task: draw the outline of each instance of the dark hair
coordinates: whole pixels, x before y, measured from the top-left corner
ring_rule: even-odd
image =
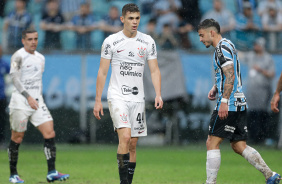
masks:
[[[132,3],[130,3],[125,5],[124,5],[122,9],[122,16],[125,16],[127,12],[132,12],[132,13],[136,12],[140,12],[139,8],[136,4]]]
[[[22,32],[22,39],[25,39],[26,38],[26,34],[38,32],[36,30],[32,29],[28,29],[23,31]]]
[[[205,29],[213,27],[217,30],[217,33],[220,33],[220,26],[218,22],[213,19],[206,19],[202,21],[198,26],[198,27],[197,31],[201,29]]]

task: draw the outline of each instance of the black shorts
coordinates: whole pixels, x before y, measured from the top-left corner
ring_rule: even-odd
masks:
[[[218,115],[218,111],[213,111],[210,122],[209,127],[209,135],[215,136],[228,139],[230,140],[230,142],[243,140],[247,140],[248,135],[247,124],[247,111],[236,112],[230,111],[229,110],[227,119],[221,120]]]

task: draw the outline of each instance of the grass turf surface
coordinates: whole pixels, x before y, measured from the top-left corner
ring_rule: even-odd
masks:
[[[137,149],[137,165],[134,177],[133,184],[201,184],[205,182],[206,175],[205,171],[206,157],[205,143],[180,147],[143,147],[139,146]],[[118,184],[119,182],[117,165],[116,160],[116,151],[117,145],[63,145],[57,144],[57,158],[56,167],[59,172],[70,174],[70,179],[62,183],[77,184]],[[221,146],[222,161],[217,183],[220,184],[261,184],[265,183],[263,175],[252,166],[244,159],[240,156],[233,153],[229,145],[225,144]],[[28,184],[35,184],[46,183],[47,166],[43,150],[43,146],[39,145],[27,145],[23,144],[20,148],[18,167],[18,171],[22,179]],[[253,146],[258,150],[272,170],[277,172],[282,173],[281,162],[282,155],[281,151],[266,147],[259,147]],[[8,183],[9,173],[9,168],[7,154],[6,150],[0,150],[0,184]]]

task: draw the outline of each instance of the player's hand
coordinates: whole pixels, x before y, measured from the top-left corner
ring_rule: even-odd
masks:
[[[219,108],[218,115],[221,120],[227,119],[228,115],[228,104],[226,103],[221,103],[220,107]]]
[[[155,101],[155,108],[158,109],[162,109],[163,105],[163,101],[161,97],[162,96],[156,96]]]
[[[271,110],[276,113],[280,112],[279,111],[278,107],[278,103],[280,99],[279,93],[275,93],[272,98],[271,101]]]
[[[35,99],[30,96],[29,96],[27,100],[28,102],[28,103],[32,109],[37,110],[39,107],[38,103]]]
[[[100,114],[100,112],[102,116],[104,116],[103,109],[103,107],[101,101],[95,101],[94,110],[93,108],[93,113],[96,118],[96,119],[100,120],[101,119]]]
[[[217,90],[214,85],[213,88],[209,91],[208,95],[208,99],[212,101],[214,101],[216,98]]]

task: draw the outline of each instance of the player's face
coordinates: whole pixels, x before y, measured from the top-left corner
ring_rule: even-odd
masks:
[[[140,22],[140,12],[127,12],[125,16],[121,16],[121,20],[124,25],[124,31],[131,34],[131,35],[135,35],[137,32],[138,27]]]
[[[38,33],[36,32],[32,33],[27,33],[25,38],[21,40],[23,41],[22,42],[26,51],[32,54],[33,54],[37,47],[38,41]]]
[[[212,32],[208,29],[200,29],[199,31],[198,29],[198,34],[200,38],[200,42],[201,42],[207,47],[205,48],[209,48],[213,43],[212,38]]]

